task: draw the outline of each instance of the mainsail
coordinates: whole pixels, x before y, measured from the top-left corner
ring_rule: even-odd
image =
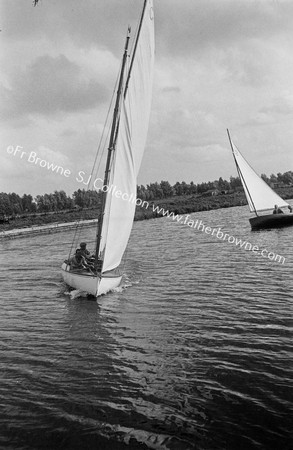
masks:
[[[287,207],[288,203],[286,202],[268,186],[266,182],[258,175],[245,159],[231,139],[229,134],[230,143],[238,171],[245,193],[249,206],[251,212],[263,211],[268,210],[272,210],[276,204],[280,207]]]
[[[154,27],[153,0],[146,0],[138,38],[135,48],[135,54],[132,60],[130,77],[121,107],[118,133],[111,168],[111,173],[108,185],[109,189],[106,201],[103,225],[101,232],[100,252],[103,260],[103,272],[113,270],[119,266],[130,235],[136,206],[135,202],[136,196],[137,175],[140,167],[146,141],[151,105],[152,86],[154,66]]]

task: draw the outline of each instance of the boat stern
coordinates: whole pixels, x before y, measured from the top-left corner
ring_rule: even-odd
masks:
[[[254,217],[249,219],[249,220],[252,230],[262,229],[279,228],[293,225],[293,214],[289,214],[285,213],[283,214],[270,214]]]
[[[79,272],[70,270],[69,266],[65,261],[61,267],[61,272],[64,282],[71,287],[95,296],[97,297],[107,293],[118,287],[120,285],[122,278],[122,274],[116,270],[106,272],[101,275],[94,275],[88,272],[83,271]]]

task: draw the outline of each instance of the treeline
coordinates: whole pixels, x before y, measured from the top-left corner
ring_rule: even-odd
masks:
[[[289,186],[293,184],[293,173],[292,171],[288,171],[282,174],[278,172],[277,176],[273,174],[269,177],[268,177],[264,174],[261,175],[261,176],[265,182],[266,181],[271,187],[274,187]]]
[[[65,191],[56,191],[52,194],[37,195],[34,199],[30,194],[24,194],[22,197],[15,193],[0,193],[0,213],[7,215],[19,215],[25,213],[35,213],[42,212],[57,211],[74,208],[74,199],[66,195]]]
[[[101,197],[101,193],[99,192],[89,190],[89,191],[79,189],[73,193],[72,197],[68,196],[63,190],[48,194],[38,195],[34,198],[29,194],[24,194],[22,197],[15,193],[0,193],[0,216],[2,215],[10,216],[28,214],[45,213],[83,208],[96,207],[100,205]]]
[[[148,184],[146,187],[142,185],[137,187],[137,197],[143,200],[153,200],[185,195],[200,195],[206,193],[213,193],[218,194],[233,190],[242,188],[241,182],[239,178],[231,177],[229,182],[221,178],[213,182],[204,182],[196,185],[192,180],[189,184],[185,182],[177,182],[172,186],[168,181],[164,181]]]
[[[239,177],[233,177],[231,176],[229,181],[225,180],[221,177],[219,179],[212,182],[205,182],[197,184],[191,181],[188,185],[186,182],[177,182],[172,187],[168,181],[161,181],[161,183],[151,183],[145,187],[142,185],[137,187],[137,196],[143,200],[153,200],[172,197],[174,196],[189,195],[201,195],[209,192],[212,195],[216,195],[243,190],[241,182]],[[273,174],[269,177],[264,174],[260,175],[268,185],[273,188],[293,185],[293,171],[288,171],[283,174],[279,173],[277,175]]]
[[[63,190],[48,194],[38,195],[34,198],[29,194],[24,194],[22,197],[15,193],[0,193],[0,215],[11,216],[36,213],[46,213],[67,210],[82,208],[92,208],[99,207],[101,203],[101,193],[94,190],[85,190],[77,189],[70,198]],[[146,187],[142,185],[137,186],[137,197],[143,200],[150,201],[179,196],[198,195],[218,195],[242,190],[242,186],[239,177],[230,177],[230,181],[224,180],[221,176],[218,180],[196,184],[193,182],[188,183],[184,182],[177,182],[172,186],[168,181],[164,181],[148,184]],[[282,173],[268,177],[264,174],[260,176],[273,188],[293,185],[293,171]]]

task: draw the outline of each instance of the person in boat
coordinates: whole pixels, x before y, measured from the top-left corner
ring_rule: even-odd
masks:
[[[89,261],[85,259],[81,252],[81,248],[77,249],[75,255],[68,261],[64,261],[70,266],[70,270],[81,271],[86,271],[95,274],[95,269],[93,264]]]
[[[289,211],[291,214],[293,210],[291,206],[289,204],[288,206]]]
[[[81,253],[81,251],[79,247],[78,249],[76,249],[75,255],[67,261],[66,262],[70,265],[70,269],[84,269],[84,264],[85,260]]]
[[[80,244],[80,248],[82,256],[87,259],[90,257],[90,253],[87,249],[86,246],[88,245],[84,242],[83,242],[81,243]]]
[[[95,260],[95,256],[90,254],[86,247],[87,244],[85,242],[81,242],[83,243],[80,243],[80,247],[81,253],[83,257],[88,268],[92,270],[95,270],[95,266],[94,264]]]
[[[275,205],[274,207],[273,214],[283,214],[283,211],[277,206],[279,205]]]
[[[69,265],[70,265],[70,269],[85,269],[86,267],[86,262],[82,254],[81,249],[77,249],[74,256],[68,261]]]

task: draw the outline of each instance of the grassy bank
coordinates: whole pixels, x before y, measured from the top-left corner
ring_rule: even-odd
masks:
[[[157,200],[153,202],[149,202],[149,208],[136,207],[136,211],[135,220],[142,220],[161,216],[163,215],[154,213],[152,205],[158,206],[176,214],[185,214],[195,212],[206,211],[237,206],[242,206],[247,205],[247,201],[244,192],[235,192],[213,196],[211,195],[207,196],[203,195],[179,196],[166,199]],[[284,200],[293,198],[293,187],[279,189],[277,192]],[[272,204],[272,211],[274,207]]]
[[[202,195],[179,196],[157,200],[150,201],[148,207],[137,206],[134,220],[146,220],[162,216],[162,214],[153,211],[153,205],[164,209],[175,214],[184,214],[201,211],[205,211],[236,206],[246,205],[247,201],[243,192],[230,193],[212,196]],[[56,223],[64,223],[82,220],[97,219],[99,211],[96,207],[91,209],[62,211],[53,213],[47,213],[27,215],[23,215],[10,220],[10,223],[0,224],[0,231],[4,231],[14,229]],[[277,192],[280,196],[285,199],[293,198],[293,187],[280,188]]]

